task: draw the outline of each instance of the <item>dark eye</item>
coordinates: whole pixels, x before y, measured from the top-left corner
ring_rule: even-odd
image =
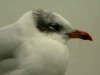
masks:
[[[53,31],[59,31],[61,27],[60,26],[59,24],[53,23],[51,24],[50,24],[49,28]]]

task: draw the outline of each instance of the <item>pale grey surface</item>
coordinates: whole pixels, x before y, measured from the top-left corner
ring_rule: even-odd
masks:
[[[94,40],[93,42],[78,40],[71,40],[68,42],[70,55],[70,60],[68,69],[67,74],[68,75],[100,75],[100,42],[100,24],[99,26],[100,18],[100,0],[0,0],[0,26],[2,26],[15,22],[22,14],[31,9],[39,9],[37,8],[49,9],[54,10],[59,13],[72,23],[76,28],[81,29],[87,31],[92,35]]]

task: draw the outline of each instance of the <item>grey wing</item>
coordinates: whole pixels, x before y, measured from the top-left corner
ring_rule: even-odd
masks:
[[[8,57],[11,57],[11,55],[14,51],[15,49],[20,43],[21,42],[19,38],[18,39],[17,30],[18,32],[16,25],[14,24],[6,26],[5,26],[1,28],[0,29],[0,61]]]
[[[6,26],[2,28],[0,28],[0,75],[4,75],[3,74],[8,72],[8,71],[12,70],[16,67],[17,63],[17,61],[14,57],[13,54],[17,47],[20,46],[21,42],[22,41],[18,38],[17,34],[17,31],[15,25],[8,25],[10,26]]]
[[[14,51],[15,49],[20,43],[19,39],[15,37],[10,35],[11,34],[5,34],[7,33],[0,32],[0,60],[2,60],[8,57],[11,57],[11,55]]]
[[[18,63],[16,59],[14,58],[8,58],[0,62],[0,75],[3,75],[17,68]]]

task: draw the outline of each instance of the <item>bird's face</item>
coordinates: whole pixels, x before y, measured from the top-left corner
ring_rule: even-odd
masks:
[[[77,38],[85,40],[89,40],[92,41],[92,39],[90,35],[86,32],[79,30],[75,29],[73,26],[72,27],[70,23],[61,16],[58,14],[54,12],[46,10],[37,10],[37,11],[32,14],[34,14],[34,18],[35,20],[36,26],[39,31],[40,32],[44,34],[47,33],[47,37],[49,35],[52,37],[54,37],[52,38],[57,40],[60,36],[61,38],[66,40],[67,38],[67,40],[71,38]]]

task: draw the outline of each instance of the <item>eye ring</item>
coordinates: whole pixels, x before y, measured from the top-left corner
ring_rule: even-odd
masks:
[[[49,27],[51,30],[55,31],[59,31],[61,27],[60,26],[60,25],[56,23],[52,23]]]
[[[55,30],[52,26],[48,27],[52,30]]]

